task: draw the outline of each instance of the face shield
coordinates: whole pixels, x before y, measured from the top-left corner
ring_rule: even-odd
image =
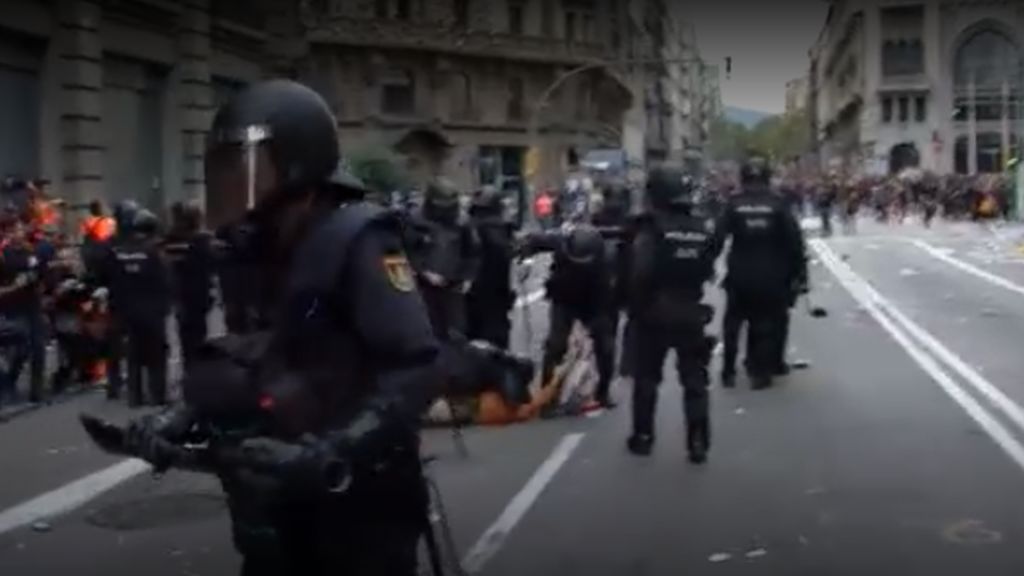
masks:
[[[266,205],[279,187],[279,174],[273,163],[269,145],[272,135],[268,126],[250,126],[236,130],[226,130],[211,134],[205,160],[207,195],[211,207],[210,211],[229,221],[237,220],[244,213]]]

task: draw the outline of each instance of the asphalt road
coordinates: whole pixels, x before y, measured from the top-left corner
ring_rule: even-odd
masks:
[[[799,308],[794,319],[791,356],[812,363],[767,391],[713,389],[714,441],[710,463],[698,468],[685,462],[679,391],[669,370],[659,410],[659,436],[653,457],[639,460],[624,451],[629,411],[623,408],[591,418],[534,422],[513,427],[468,430],[469,457],[459,457],[446,431],[427,431],[426,450],[441,457],[431,471],[443,493],[458,547],[471,567],[486,575],[832,575],[901,574],[1010,576],[1024,573],[1024,409],[1024,360],[1019,352],[1024,333],[1024,256],[1017,252],[1018,230],[945,223],[928,232],[915,223],[899,227],[862,222],[857,235],[812,242],[814,299],[831,312],[827,319],[811,319]],[[73,574],[80,576],[229,574],[239,566],[230,544],[224,508],[215,483],[198,475],[170,474],[158,480],[142,473],[83,503],[94,487],[70,483],[116,464],[85,443],[73,420],[79,410],[96,410],[120,419],[127,411],[96,396],[84,396],[0,426],[0,575]],[[544,301],[535,301],[516,312],[515,345],[538,351],[546,326]],[[74,509],[31,527],[40,512]],[[534,274],[525,292],[534,293],[541,278]],[[523,326],[524,314],[530,317],[532,342]]]

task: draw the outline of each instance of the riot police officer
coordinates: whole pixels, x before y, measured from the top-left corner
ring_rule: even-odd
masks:
[[[115,257],[115,249],[123,245],[131,239],[133,222],[140,207],[134,200],[125,200],[116,204],[113,211],[115,223],[115,233],[110,242],[106,244],[101,266],[91,276],[87,276],[87,283],[97,286],[105,287],[110,290],[109,299],[110,318],[108,331],[104,345],[107,364],[106,370],[108,379],[107,398],[113,400],[118,398],[124,386],[124,374],[127,346],[127,329],[120,320],[123,316],[119,311],[119,294],[112,290],[114,275],[117,268],[117,261]]]
[[[630,451],[638,455],[650,454],[654,440],[654,418],[664,359],[669,349],[675,350],[679,380],[684,390],[687,444],[690,460],[695,463],[704,463],[710,443],[708,368],[713,342],[703,331],[712,317],[711,309],[702,302],[705,284],[713,275],[712,235],[706,219],[693,213],[695,185],[680,170],[659,167],[648,176],[647,193],[652,213],[641,222],[631,246],[631,266],[629,282],[630,316],[636,340],[636,361],[632,413],[632,434],[626,443]]]
[[[600,203],[591,218],[592,223],[604,233],[607,256],[612,264],[613,306],[613,350],[622,349],[618,373],[623,377],[632,377],[632,348],[629,344],[632,328],[627,321],[619,322],[620,315],[627,309],[627,280],[629,273],[629,246],[634,230],[632,215],[632,194],[629,188],[620,183],[607,183],[601,189]],[[624,344],[620,347],[617,340],[621,332]]]
[[[731,198],[715,230],[714,254],[720,253],[727,238],[733,238],[727,262],[728,271],[723,285],[728,296],[722,332],[724,350],[722,382],[725,387],[734,386],[739,330],[743,323],[747,323],[747,369],[755,389],[771,387],[773,377],[780,368],[780,348],[787,310],[792,303],[794,290],[805,290],[807,274],[801,230],[783,198],[770,189],[770,171],[764,159],[754,157],[741,167],[741,192]]]
[[[361,201],[361,184],[339,167],[340,154],[334,119],[324,101],[311,89],[290,81],[278,80],[251,85],[216,112],[205,159],[207,194],[252,199],[253,251],[260,256],[271,325],[269,332],[239,338],[244,342],[269,344],[242,370],[228,371],[265,394],[286,384],[311,412],[294,421],[278,411],[269,412],[270,426],[240,444],[239,457],[219,470],[233,520],[234,542],[242,555],[244,576],[296,574],[416,575],[417,546],[426,518],[425,492],[418,453],[420,418],[436,390],[438,345],[401,244],[400,223],[383,208]],[[131,426],[128,436],[148,459],[159,461],[161,449],[189,428],[194,413],[185,405]],[[239,337],[224,338],[225,357],[206,357],[186,374],[186,384],[208,378],[213,386],[226,372],[218,366],[235,365],[227,343]]]
[[[460,195],[457,189],[448,182],[438,181],[427,186],[421,215],[411,219],[411,226],[407,229],[411,237],[407,238],[410,262],[419,280],[419,286],[430,315],[432,323],[439,338],[447,339],[452,332],[464,335],[466,331],[466,298],[479,269],[479,240],[474,229],[462,220]]]
[[[113,310],[127,337],[128,390],[130,406],[137,406],[143,403],[143,378],[146,383],[150,404],[163,405],[167,403],[167,337],[166,320],[170,311],[171,297],[170,271],[160,250],[158,237],[159,221],[153,213],[143,209],[135,212],[129,236],[112,247],[113,261],[111,288],[112,300],[116,305]]]
[[[177,208],[175,218],[165,246],[174,273],[176,316],[182,360],[186,370],[192,364],[197,350],[207,338],[208,326],[207,318],[213,304],[212,299],[214,264],[212,237],[202,229],[202,211],[198,206],[191,204],[180,204]]]
[[[610,388],[614,370],[614,300],[612,278],[612,266],[605,249],[605,240],[598,229],[589,224],[574,224],[569,230],[537,233],[524,237],[520,252],[525,255],[545,251],[553,253],[550,274],[545,285],[546,296],[550,301],[549,333],[545,344],[541,383],[546,386],[550,383],[555,370],[567,352],[569,337],[576,321],[585,326],[594,344],[594,353],[599,375],[594,399],[603,407],[612,408],[615,404],[610,397]]]
[[[467,295],[468,338],[483,340],[503,349],[508,349],[511,326],[509,316],[516,297],[511,286],[511,270],[514,253],[514,241],[515,225],[506,218],[504,197],[493,186],[486,186],[476,194],[470,207],[470,215],[480,246],[480,262],[477,274]]]

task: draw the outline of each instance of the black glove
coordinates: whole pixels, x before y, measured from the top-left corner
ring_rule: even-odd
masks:
[[[147,415],[130,422],[126,430],[126,447],[138,457],[152,464],[155,471],[159,473],[166,471],[173,463],[177,446],[189,431],[194,421],[191,411],[183,407],[171,409],[160,413]]]

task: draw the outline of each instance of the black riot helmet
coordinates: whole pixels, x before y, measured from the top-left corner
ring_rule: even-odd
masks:
[[[599,231],[589,224],[574,225],[569,231],[565,241],[565,256],[571,261],[578,264],[589,264],[602,256],[605,248],[604,240]]]
[[[690,209],[694,203],[694,195],[696,191],[696,183],[680,169],[675,168],[661,167],[651,171],[648,176],[646,190],[649,202],[653,210],[661,212],[670,212]]]
[[[146,238],[150,238],[156,235],[159,229],[159,220],[155,214],[146,209],[138,209],[132,218],[131,227],[132,232],[138,235]]]
[[[244,206],[249,210],[266,211],[314,185],[318,189],[333,179],[332,175],[339,166],[340,154],[335,119],[325,101],[312,89],[290,80],[272,80],[251,85],[234,96],[216,112],[209,135],[205,159],[207,194],[219,205],[232,208]]]
[[[461,206],[459,192],[450,182],[440,180],[430,183],[425,191],[423,208],[425,217],[438,222],[453,223],[458,220]]]
[[[139,204],[133,200],[123,200],[115,205],[113,211],[113,215],[118,233],[129,233],[133,227],[135,215],[141,210]]]
[[[630,190],[625,184],[617,183],[606,186],[603,190],[603,199],[606,210],[618,215],[628,215],[632,209],[632,195]]]
[[[742,165],[740,173],[740,178],[742,186],[762,186],[766,187],[770,185],[772,176],[770,168],[767,162],[763,157],[757,156],[752,156]]]
[[[498,190],[495,186],[488,185],[483,187],[478,191],[474,195],[470,205],[470,215],[474,217],[485,218],[494,218],[503,216],[505,207],[503,195]]]

